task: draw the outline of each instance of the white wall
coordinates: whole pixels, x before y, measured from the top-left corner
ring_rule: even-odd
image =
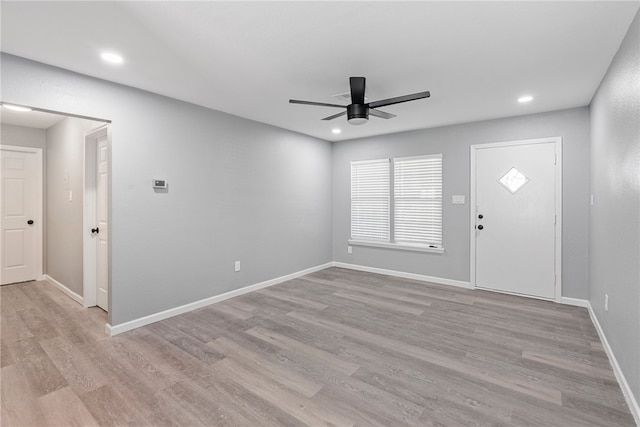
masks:
[[[107,82],[2,53],[1,70],[2,101],[112,121],[111,232],[111,310],[108,321],[114,326],[150,314],[182,305],[331,261],[331,143],[128,87]],[[169,184],[168,193],[155,193],[150,186],[152,178],[165,178]],[[234,273],[234,260],[241,260],[242,272]]]
[[[469,183],[470,145],[484,143],[558,136],[563,137],[563,253],[562,296],[583,299],[588,299],[588,249],[589,163],[589,117],[587,107],[568,110],[472,123],[338,142],[334,143],[333,160],[333,260],[343,262],[468,282],[470,277]],[[438,254],[354,246],[352,255],[347,253],[347,241],[350,236],[350,161],[357,160],[416,155],[443,152],[443,243],[446,253]],[[463,205],[452,205],[451,195],[465,195],[467,203]]]
[[[46,130],[41,129],[30,128],[5,124],[0,124],[0,144],[46,149]]]
[[[79,295],[83,296],[83,196],[84,132],[104,124],[100,122],[69,117],[46,130],[47,147],[46,166],[46,261],[45,270],[48,275]],[[68,200],[71,191],[72,201]]]
[[[590,231],[590,302],[619,364],[636,399],[640,399],[640,12],[636,16],[591,103],[591,191],[594,196],[594,204],[591,208]],[[604,301],[606,293],[609,297],[609,311],[604,310]]]

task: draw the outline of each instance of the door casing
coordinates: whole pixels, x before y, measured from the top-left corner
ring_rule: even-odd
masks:
[[[543,143],[554,143],[556,160],[555,169],[556,174],[555,189],[556,218],[555,231],[555,296],[554,301],[561,302],[562,298],[562,137],[548,137],[545,138],[489,143],[471,145],[470,150],[470,202],[469,206],[470,212],[470,281],[472,290],[476,288],[476,214],[477,216],[476,172],[477,150],[482,149],[534,144]],[[533,296],[528,296],[532,298],[545,299]],[[510,292],[497,291],[496,292],[508,293]]]

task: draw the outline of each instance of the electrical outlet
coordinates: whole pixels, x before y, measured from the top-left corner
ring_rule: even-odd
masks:
[[[234,265],[235,271],[235,272],[239,272],[241,268],[241,266],[240,261],[235,261],[235,267]]]
[[[352,254],[353,250],[352,251],[352,246],[348,246],[347,250],[348,254]]]
[[[609,298],[608,294],[605,294],[605,300],[604,305],[605,311],[608,311],[609,307]]]

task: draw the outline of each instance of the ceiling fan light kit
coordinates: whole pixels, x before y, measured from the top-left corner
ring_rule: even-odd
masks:
[[[362,125],[368,121],[369,113],[369,107],[365,104],[351,104],[347,106],[347,112],[348,122],[353,125]]]
[[[339,108],[345,108],[346,110],[342,112],[322,119],[323,120],[331,120],[346,115],[349,123],[353,125],[362,125],[368,121],[369,115],[380,118],[387,119],[395,117],[395,115],[378,110],[376,108],[420,99],[430,97],[430,92],[428,91],[411,94],[368,103],[365,100],[365,93],[366,79],[363,77],[350,77],[351,104],[346,105],[331,104],[311,101],[289,100],[290,103],[308,105],[321,106]]]

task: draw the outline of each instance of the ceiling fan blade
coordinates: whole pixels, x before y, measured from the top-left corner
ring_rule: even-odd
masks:
[[[424,98],[430,97],[430,91],[426,91],[422,92],[403,96],[381,100],[369,103],[369,108],[375,108],[390,105],[411,101]]]
[[[332,120],[339,117],[343,116],[347,114],[347,111],[343,111],[343,112],[327,117],[326,117],[321,120]]]
[[[346,108],[346,106],[344,105],[333,104],[316,102],[309,101],[295,100],[291,99],[290,98],[289,103],[298,104],[309,105],[318,106],[335,107],[342,108]]]
[[[385,119],[390,119],[396,117],[396,115],[373,109],[369,108],[369,115]]]
[[[366,79],[363,77],[350,77],[350,81],[351,99],[352,104],[364,104],[365,100],[365,91]]]

